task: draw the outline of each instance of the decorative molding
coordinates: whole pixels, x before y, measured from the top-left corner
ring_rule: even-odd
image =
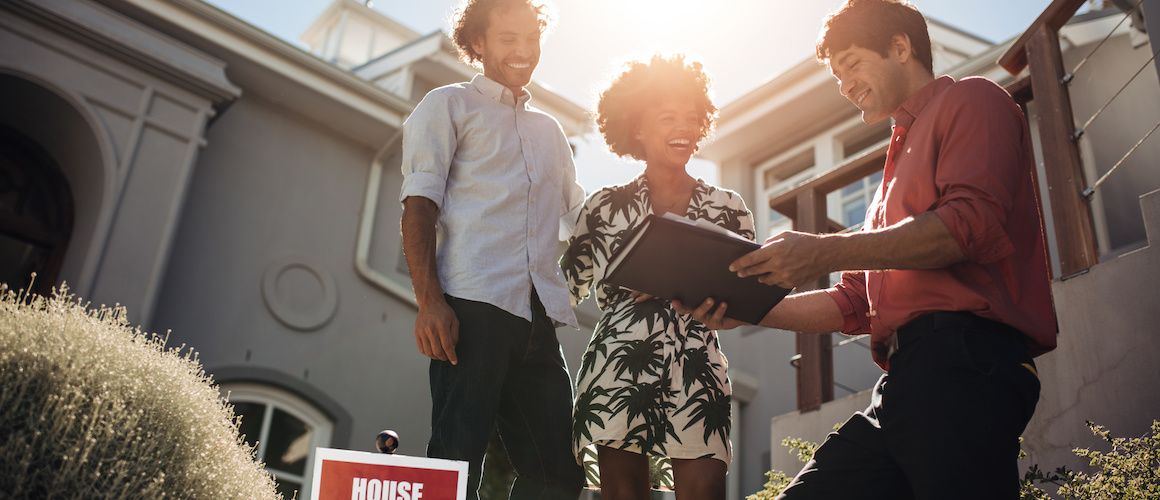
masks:
[[[24,14],[27,19],[33,20],[56,32],[116,58],[122,62],[160,76],[168,82],[194,92],[216,102],[232,100],[241,94],[241,89],[231,83],[225,75],[225,63],[155,31],[101,5],[73,0],[16,0],[8,3],[8,7]]]
[[[163,22],[177,26],[183,33],[174,32],[170,35],[186,41],[234,65],[244,62],[272,72],[331,99],[391,127],[396,127],[402,124],[402,115],[409,112],[413,105],[374,85],[295,46],[241,20],[201,0],[97,0],[117,10],[139,9]]]
[[[283,257],[273,261],[267,266],[262,278],[262,295],[268,310],[283,324],[298,331],[314,331],[324,326],[334,317],[338,304],[337,284],[334,276],[312,259],[303,257]],[[306,307],[285,303],[278,293],[280,281],[290,272],[306,272],[315,279],[320,297],[315,303]]]

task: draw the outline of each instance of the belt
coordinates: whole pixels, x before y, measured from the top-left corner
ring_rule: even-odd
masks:
[[[1001,322],[982,317],[966,311],[936,311],[927,313],[913,319],[898,329],[889,341],[889,356],[893,355],[896,351],[924,335],[944,328],[969,326],[1002,337],[1006,337],[1024,344],[1027,340],[1025,335],[1015,328]]]

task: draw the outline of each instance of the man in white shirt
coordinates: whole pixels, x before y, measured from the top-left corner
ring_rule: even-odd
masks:
[[[548,23],[542,6],[532,0],[467,0],[457,15],[453,37],[465,60],[481,63],[484,71],[468,82],[441,87],[427,94],[404,124],[401,195],[403,244],[419,308],[414,331],[419,352],[431,358],[432,434],[426,453],[431,457],[469,461],[468,498],[476,498],[483,459],[492,430],[497,429],[517,474],[510,498],[577,498],[584,477],[571,452],[571,415],[572,385],[555,332],[555,325],[577,325],[557,260],[561,217],[581,206],[585,194],[576,182],[571,148],[557,120],[530,105],[526,87],[540,57],[540,37]]]

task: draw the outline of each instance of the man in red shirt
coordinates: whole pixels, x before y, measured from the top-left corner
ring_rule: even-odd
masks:
[[[760,322],[764,326],[803,332],[870,334],[874,361],[887,371],[875,386],[870,407],[854,415],[826,441],[782,496],[789,499],[814,498],[1018,498],[1018,439],[1035,409],[1040,386],[1032,357],[1055,348],[1056,329],[1042,226],[1032,175],[1034,162],[1028,130],[1021,110],[1001,87],[983,78],[934,78],[929,34],[923,16],[905,0],[850,0],[826,20],[816,54],[838,80],[840,93],[859,108],[866,123],[892,118],[895,124],[880,185],[860,232],[832,236],[785,231],[730,266],[740,276],[759,276],[763,283],[789,288],[843,270],[841,282],[831,288],[788,296]],[[677,303],[679,309],[715,328],[731,328],[740,324],[723,316],[728,306],[708,300],[695,309]]]

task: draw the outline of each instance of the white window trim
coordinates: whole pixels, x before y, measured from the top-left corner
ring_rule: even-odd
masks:
[[[302,476],[274,469],[266,468],[276,478],[294,481],[302,485],[298,495],[300,500],[309,500],[310,496],[309,478],[313,477],[313,460],[316,448],[330,446],[334,426],[330,419],[312,404],[283,390],[266,385],[251,383],[229,383],[221,385],[221,390],[231,404],[241,402],[261,404],[281,410],[311,426],[313,430],[313,439],[310,445],[305,468]],[[265,462],[265,448],[273,412],[268,410],[264,414],[258,444],[258,456]]]
[[[768,205],[771,199],[785,192],[803,180],[826,173],[859,151],[846,152],[844,146],[852,138],[863,134],[867,128],[880,125],[866,125],[857,114],[801,143],[755,165],[753,169],[753,185],[755,186],[757,199],[755,214],[757,239],[761,241],[779,231],[792,229],[790,222],[770,225],[769,220],[772,210]],[[779,168],[792,159],[811,149],[815,152],[813,165],[773,186],[765,187],[765,174],[772,169]],[[836,191],[827,198],[827,215],[836,220],[841,218],[841,202],[840,191]],[[872,198],[874,189],[878,186],[870,186],[862,195]],[[865,203],[869,206],[869,198]]]
[[[756,166],[753,171],[753,182],[758,191],[757,197],[760,201],[756,204],[755,225],[756,240],[760,242],[780,231],[793,228],[788,224],[780,223],[776,226],[771,226],[769,221],[772,210],[769,206],[769,201],[799,181],[814,175],[817,167],[816,160],[814,165],[773,186],[766,188],[765,183],[765,175],[768,171],[780,167],[793,158],[815,147],[814,141],[807,141],[761,163]]]

